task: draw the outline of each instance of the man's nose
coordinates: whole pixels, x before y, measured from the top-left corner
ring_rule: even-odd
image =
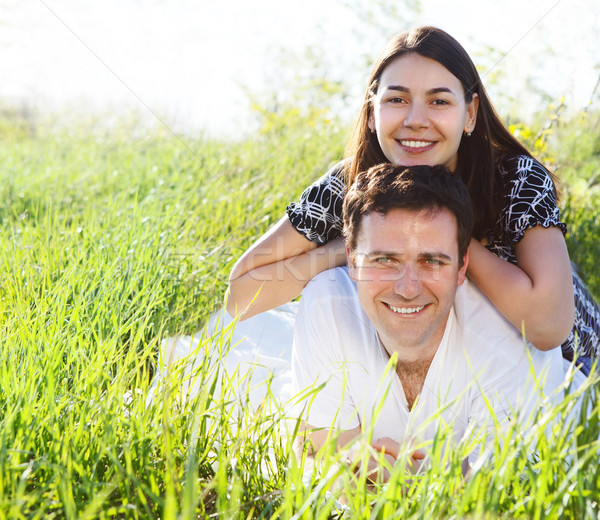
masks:
[[[393,289],[395,293],[406,299],[412,299],[419,295],[422,289],[421,281],[419,275],[418,269],[416,266],[404,265],[402,271],[398,274],[400,274],[394,282],[394,286]]]

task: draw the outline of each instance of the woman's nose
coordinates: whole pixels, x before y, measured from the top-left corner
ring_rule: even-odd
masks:
[[[428,119],[426,109],[422,103],[416,102],[412,102],[409,107],[404,120],[403,125],[410,128],[420,128],[428,125]]]

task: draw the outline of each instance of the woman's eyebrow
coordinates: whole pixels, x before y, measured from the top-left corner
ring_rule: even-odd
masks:
[[[431,95],[441,93],[448,93],[456,95],[454,91],[447,87],[436,87],[428,90],[426,92],[427,95]],[[410,88],[400,85],[390,85],[386,87],[386,90],[391,90],[398,91],[406,93],[410,93]]]
[[[390,85],[386,87],[386,90],[393,90],[408,93],[410,92],[410,89],[407,87],[400,85]]]
[[[438,88],[433,88],[427,91],[426,94],[431,95],[431,94],[444,93],[449,93],[455,95],[454,91],[447,87],[436,87]]]

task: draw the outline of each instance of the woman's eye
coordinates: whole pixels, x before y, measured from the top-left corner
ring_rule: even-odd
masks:
[[[405,103],[405,100],[401,98],[398,97],[388,98],[388,102],[394,104],[400,104]]]
[[[434,106],[435,105],[447,105],[450,103],[446,100],[442,99],[437,99],[433,101]]]

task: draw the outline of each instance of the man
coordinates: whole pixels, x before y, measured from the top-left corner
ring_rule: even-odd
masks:
[[[314,448],[319,449],[331,432],[339,434],[338,445],[345,445],[364,431],[372,430],[373,445],[396,456],[402,443],[428,443],[442,426],[450,426],[455,441],[477,430],[489,433],[495,424],[515,415],[518,407],[532,411],[543,394],[550,395],[562,382],[565,373],[559,348],[545,353],[526,344],[521,335],[493,307],[483,294],[466,280],[468,250],[473,224],[473,215],[468,191],[460,180],[440,167],[419,166],[407,168],[385,163],[361,174],[345,196],[344,215],[348,267],[319,274],[304,290],[296,322],[292,366],[295,389],[300,390],[312,384],[323,384],[306,413],[307,430]],[[417,452],[413,458],[422,458],[425,453]],[[541,382],[534,384],[532,371]]]

